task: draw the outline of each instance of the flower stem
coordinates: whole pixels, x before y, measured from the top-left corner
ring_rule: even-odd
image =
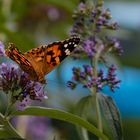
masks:
[[[89,140],[88,133],[86,129],[84,128],[80,128],[82,129],[81,132],[82,130],[82,135],[84,140]]]
[[[98,95],[97,88],[95,87],[93,88],[93,92],[95,99],[95,105],[96,111],[97,125],[98,129],[102,132],[103,132],[102,121],[100,108],[98,99]],[[98,60],[99,56],[97,52],[97,55],[94,57],[93,58],[91,63],[93,68],[94,77],[97,78],[98,76]],[[100,137],[99,140],[101,140]]]
[[[18,133],[16,130],[5,117],[6,116],[3,116],[0,112],[0,125],[1,123],[4,127],[4,130],[8,132],[10,135],[11,136],[13,137],[11,138],[19,138],[23,139]]]
[[[97,122],[98,128],[102,133],[103,131],[102,121],[100,108],[98,98],[98,94],[97,92],[95,96],[96,108],[96,112]],[[100,137],[99,140],[101,140]]]
[[[8,93],[7,96],[7,105],[6,110],[4,116],[6,119],[9,115],[10,109],[12,108],[13,104],[11,101],[11,93]]]

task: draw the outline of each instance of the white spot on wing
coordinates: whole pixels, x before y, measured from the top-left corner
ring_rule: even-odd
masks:
[[[64,47],[67,48],[68,46],[68,44],[65,44]]]
[[[70,50],[68,49],[65,50],[66,55],[70,55]]]

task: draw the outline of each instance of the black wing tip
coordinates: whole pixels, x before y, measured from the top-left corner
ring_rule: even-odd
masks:
[[[72,42],[77,45],[80,43],[80,37],[76,36],[71,36],[71,37],[63,41],[64,44],[69,44],[69,42]]]
[[[80,37],[76,36],[72,36],[70,39],[71,39],[78,44],[79,44],[80,41]]]

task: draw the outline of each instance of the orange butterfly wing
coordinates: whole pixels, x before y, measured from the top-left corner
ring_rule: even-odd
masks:
[[[32,80],[38,81],[42,83],[46,83],[45,82],[44,76],[51,71],[57,66],[61,63],[61,61],[65,59],[74,49],[78,44],[79,44],[80,40],[78,37],[74,37],[60,42],[55,42],[51,44],[47,45],[43,45],[37,48],[32,49],[29,51],[23,54],[15,47],[13,48],[11,47],[7,49],[7,55],[13,60],[18,63],[23,70],[27,73],[28,73]]]
[[[45,55],[45,51],[47,46],[43,45],[45,46],[43,46],[36,48],[33,49],[25,53],[24,52],[24,57],[31,63],[34,68],[34,69],[36,72],[38,77],[38,81],[42,83],[45,83],[45,81],[44,77],[46,73],[47,69],[47,67],[50,67],[45,64],[47,64],[46,62]]]
[[[18,63],[22,70],[29,74],[30,78],[33,80],[37,80],[37,75],[35,71],[33,66],[32,65],[24,56],[16,47],[13,43],[9,43],[8,49],[5,51],[6,55],[10,58],[17,63]],[[35,78],[32,78],[33,77]]]
[[[66,57],[70,55],[70,54],[79,43],[80,39],[75,37],[59,42],[55,42],[51,44],[50,43],[46,49],[46,61],[49,66],[47,69],[47,73],[48,73],[61,63]]]

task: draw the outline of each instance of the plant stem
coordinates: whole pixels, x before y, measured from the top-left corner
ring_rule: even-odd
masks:
[[[82,129],[81,132],[82,130],[82,135],[84,140],[89,140],[88,133],[86,129],[84,128],[80,128]]]
[[[98,129],[102,132],[103,132],[102,121],[100,108],[98,98],[98,93],[96,93],[95,97],[96,107],[96,111],[97,121]],[[101,140],[100,137],[99,140]]]
[[[19,138],[23,139],[18,133],[16,130],[5,117],[6,116],[3,116],[0,112],[0,122],[4,127],[6,131],[12,135],[12,138]]]
[[[4,116],[6,119],[8,117],[9,113],[10,110],[13,105],[11,102],[11,97],[12,93],[9,92],[7,95],[7,105],[6,110]]]
[[[89,140],[88,132],[87,129],[83,128],[81,128],[82,136],[83,138],[80,140]],[[85,117],[84,111],[86,107],[87,106],[84,106],[82,116],[83,119],[84,117],[86,121],[86,115]]]
[[[93,92],[95,99],[95,105],[96,111],[97,125],[98,129],[102,132],[103,132],[102,121],[101,115],[100,108],[98,100],[98,96],[97,89],[96,87],[93,88]],[[93,58],[91,64],[92,64],[94,77],[97,78],[98,76],[98,60],[99,56],[97,52],[97,55],[94,57]],[[100,137],[99,140],[101,140]]]

